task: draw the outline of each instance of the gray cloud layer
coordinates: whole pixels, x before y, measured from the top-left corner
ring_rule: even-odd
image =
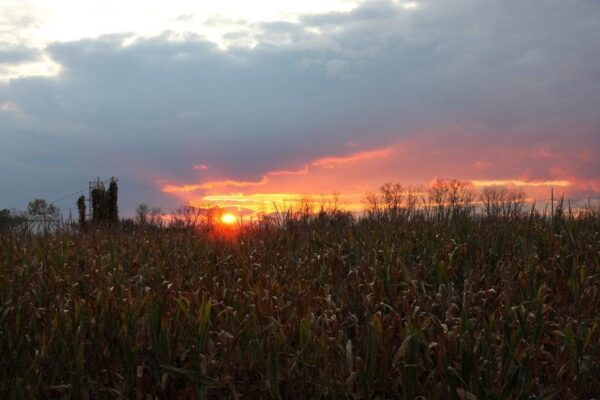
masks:
[[[423,1],[419,10],[406,10],[388,1],[366,3],[352,12],[305,16],[296,23],[279,22],[250,25],[228,36],[232,40],[253,38],[258,44],[253,48],[232,46],[225,51],[195,35],[175,38],[169,33],[123,46],[124,34],[51,45],[45,50],[63,69],[59,76],[50,78],[24,78],[0,84],[0,103],[17,105],[0,109],[0,186],[12,189],[0,195],[0,207],[22,207],[31,197],[44,196],[50,199],[84,186],[90,177],[115,175],[151,184],[156,177],[185,181],[199,175],[190,166],[205,163],[220,174],[243,179],[257,179],[265,170],[302,165],[308,159],[343,152],[346,142],[359,142],[363,148],[380,146],[403,137],[448,126],[467,126],[477,134],[504,138],[513,134],[515,143],[550,138],[568,141],[571,134],[588,147],[600,148],[600,117],[597,111],[600,100],[600,3],[593,1],[516,1],[488,2],[466,1]],[[32,49],[0,48],[0,62],[19,62],[37,56]],[[142,201],[145,194],[132,191],[131,201]]]
[[[23,62],[28,61],[33,61],[39,57],[39,51],[23,46],[7,46],[3,48],[0,48],[0,65],[5,64],[14,64]]]

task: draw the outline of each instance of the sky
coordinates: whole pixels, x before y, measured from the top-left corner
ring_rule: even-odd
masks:
[[[478,188],[495,184],[521,186],[531,199],[547,200],[552,187],[574,201],[600,197],[600,4],[597,0],[539,0],[301,1],[240,1],[198,2],[180,1],[26,1],[0,0],[0,188],[0,208],[23,209],[32,198],[46,198],[65,210],[73,209],[78,191],[86,192],[89,179],[118,177],[122,214],[131,214],[137,204],[144,202],[167,211],[184,203],[200,206],[217,205],[252,213],[271,210],[273,204],[291,204],[305,197],[317,201],[336,193],[344,206],[359,210],[366,194],[386,182],[426,186],[436,179],[458,178]]]

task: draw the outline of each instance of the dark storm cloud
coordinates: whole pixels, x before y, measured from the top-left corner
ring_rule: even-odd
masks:
[[[307,160],[344,151],[346,142],[356,142],[365,148],[376,147],[405,136],[448,126],[468,127],[470,134],[495,138],[513,134],[512,142],[544,141],[550,137],[568,141],[570,135],[588,146],[600,149],[598,105],[600,101],[600,4],[592,1],[508,1],[498,2],[462,1],[424,1],[417,10],[407,10],[391,2],[368,2],[352,11],[301,17],[298,23],[280,22],[247,25],[228,38],[251,37],[258,44],[252,48],[234,46],[225,51],[198,36],[177,37],[169,33],[123,45],[125,34],[51,45],[45,50],[63,69],[59,76],[50,78],[23,78],[0,85],[0,103],[17,104],[20,114],[8,107],[0,111],[0,167],[12,171],[0,177],[0,184],[22,182],[57,182],[52,194],[59,195],[97,175],[115,175],[143,181],[151,185],[156,178],[186,181],[216,170],[221,176],[258,180],[266,170],[301,167]],[[24,189],[18,194],[1,196],[12,206],[17,206],[36,194]],[[194,164],[208,164],[211,169],[200,173],[191,169]],[[20,57],[8,49],[6,59]]]

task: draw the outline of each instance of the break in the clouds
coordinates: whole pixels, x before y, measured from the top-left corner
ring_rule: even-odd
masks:
[[[28,44],[27,37],[0,42],[0,122],[0,184],[3,188],[0,207],[22,207],[31,197],[57,198],[86,186],[90,177],[112,175],[163,191],[182,200],[230,199],[233,203],[283,193],[293,196],[339,192],[358,196],[388,180],[423,184],[437,177],[454,177],[475,182],[511,182],[537,188],[555,186],[578,198],[600,194],[600,46],[600,4],[594,1],[458,1],[366,2],[338,11],[304,14],[269,21],[217,18],[208,21],[226,30],[216,41],[193,30],[169,30],[153,36],[120,31],[97,37],[47,43],[41,47]],[[153,193],[125,183],[121,186],[131,204],[142,202]],[[163,205],[176,204],[178,200],[159,195],[148,202]],[[184,22],[199,17],[182,14]]]

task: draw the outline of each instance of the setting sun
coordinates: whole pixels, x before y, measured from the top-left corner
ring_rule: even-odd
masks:
[[[237,217],[233,214],[231,213],[224,213],[221,217],[221,222],[224,224],[229,225],[233,224],[237,221]]]

